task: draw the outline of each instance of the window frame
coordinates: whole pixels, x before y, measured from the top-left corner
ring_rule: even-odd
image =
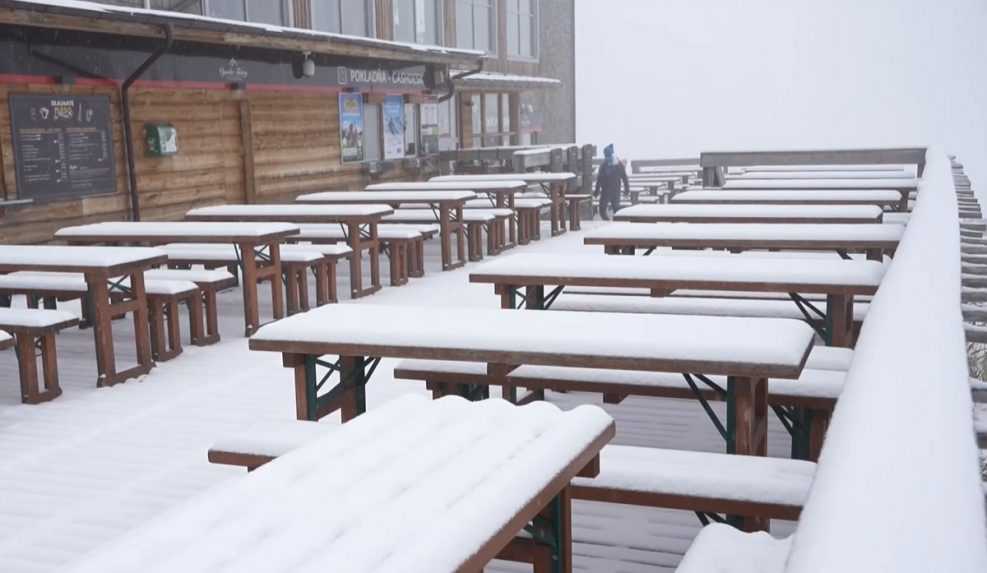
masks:
[[[431,2],[434,7],[434,17],[435,35],[434,42],[419,42],[418,39],[420,30],[418,28],[418,0],[405,0],[411,2],[412,39],[410,43],[421,45],[433,45],[440,46],[444,45],[444,0],[424,0],[426,3]],[[407,40],[398,40],[396,31],[397,21],[392,14],[397,10],[398,0],[391,0],[392,10],[391,37],[393,41],[407,42]]]
[[[499,16],[500,0],[457,0],[454,4],[455,12],[455,43],[457,48],[478,50],[482,49],[487,57],[494,57],[498,56],[500,48],[499,41]],[[489,47],[479,48],[476,47],[475,23],[474,16],[479,3],[490,3],[488,8],[490,17],[488,34],[490,40]],[[459,45],[459,32],[462,20],[459,10],[463,2],[470,4],[470,32],[471,40],[470,45],[466,46]]]
[[[532,20],[531,27],[531,48],[532,56],[520,54],[520,47],[517,53],[512,53],[509,48],[510,44],[510,26],[505,21],[505,35],[508,36],[507,43],[508,48],[506,52],[507,59],[511,61],[530,62],[536,62],[540,61],[541,37],[540,33],[541,13],[541,4],[540,0],[529,0],[532,4],[532,9],[531,16]],[[521,14],[519,10],[514,13],[517,20],[516,31],[518,35],[518,46],[520,46],[521,29],[520,22]],[[519,0],[507,0],[507,4],[505,7],[505,17],[509,21],[511,17],[511,3],[517,4]]]

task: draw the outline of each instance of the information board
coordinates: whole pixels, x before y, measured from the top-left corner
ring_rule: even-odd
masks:
[[[110,101],[108,96],[41,95],[28,94],[11,94],[9,100],[16,171],[18,197],[42,200],[112,192],[116,190],[116,175],[110,118]]]

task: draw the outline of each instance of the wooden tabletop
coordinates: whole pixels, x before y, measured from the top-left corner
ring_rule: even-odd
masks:
[[[842,224],[877,223],[882,222],[883,210],[875,205],[730,205],[708,204],[639,204],[619,210],[614,217],[615,221],[650,223],[658,222],[677,223],[790,223]]]
[[[806,259],[770,259],[740,256],[716,257],[627,257],[592,255],[553,255],[517,254],[481,265],[470,274],[470,282],[517,287],[533,285],[551,285],[636,288],[668,290],[685,289],[871,295],[875,293],[884,274],[884,266],[879,262]]]
[[[515,312],[496,309],[448,308],[438,313],[433,308],[377,305],[328,305],[262,327],[248,342],[251,349],[306,356],[338,355],[455,360],[507,365],[534,364],[651,371],[684,372],[760,377],[798,378],[815,334],[809,326],[797,320],[655,315],[616,315],[573,312]]]
[[[394,211],[385,205],[313,205],[291,204],[258,204],[256,205],[227,205],[201,208],[190,210],[186,215],[186,219],[192,221],[237,222],[261,222],[280,221],[290,223],[345,223],[356,222],[360,223],[377,222],[383,217]]]
[[[56,238],[74,242],[99,243],[138,243],[158,245],[177,242],[190,243],[264,243],[279,240],[299,233],[298,226],[285,223],[253,222],[198,222],[180,221],[178,222],[110,222],[63,228],[55,233]]]
[[[334,191],[305,194],[296,198],[296,203],[317,204],[324,204],[329,207],[336,208],[348,205],[358,206],[365,205],[384,205],[397,206],[408,203],[445,203],[459,205],[477,196],[474,192],[467,190],[423,190],[421,191]]]
[[[584,236],[584,245],[600,245],[650,247],[801,249],[876,249],[895,250],[904,232],[903,225],[885,224],[720,224],[657,223],[647,225],[621,222],[607,225],[587,232]]]
[[[525,181],[518,179],[511,180],[481,181],[451,181],[445,182],[439,181],[383,183],[366,186],[367,191],[459,191],[463,190],[476,192],[507,191],[513,190],[518,191],[524,190],[528,185]]]
[[[528,172],[524,173],[496,174],[472,174],[439,176],[431,178],[430,181],[442,182],[451,181],[455,182],[472,181],[495,181],[499,182],[508,181],[519,180],[529,184],[567,182],[575,180],[578,176],[574,173],[562,172]]]
[[[82,272],[102,271],[114,276],[125,274],[134,270],[165,263],[168,257],[160,249],[133,247],[62,246],[0,245],[0,272],[12,272],[21,270],[55,272]]]
[[[394,571],[426,571],[433,573],[480,570],[579,474],[596,475],[588,468],[615,433],[614,420],[597,406],[581,406],[566,413],[547,403],[517,407],[500,400],[468,402],[455,396],[434,401],[406,394],[244,476],[231,479],[140,528],[105,544],[76,567],[77,573],[153,571],[344,571],[355,573]]]

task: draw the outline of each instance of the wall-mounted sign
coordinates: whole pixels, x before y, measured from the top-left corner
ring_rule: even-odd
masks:
[[[110,101],[108,96],[83,96],[11,94],[9,98],[18,197],[43,200],[51,198],[116,192],[115,160],[110,123]]]
[[[357,68],[342,66],[337,66],[336,80],[339,86],[368,86],[385,87],[393,89],[408,88],[417,90],[426,88],[425,80],[426,66],[414,66],[393,70],[381,68]]]
[[[384,146],[383,153],[384,159],[404,158],[405,154],[405,134],[404,101],[403,96],[386,96],[382,105],[383,139]]]
[[[343,162],[359,162],[364,160],[364,131],[363,98],[361,94],[355,93],[345,93],[339,95],[339,115],[341,146],[341,157]]]
[[[147,123],[145,127],[146,151],[147,155],[152,156],[163,156],[174,155],[178,153],[177,132],[176,128],[172,125],[167,123]]]

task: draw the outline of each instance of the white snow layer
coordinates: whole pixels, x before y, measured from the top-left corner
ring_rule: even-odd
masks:
[[[724,189],[862,189],[917,189],[919,185],[919,180],[912,178],[905,179],[899,178],[880,179],[876,178],[858,179],[748,179],[734,179],[726,181]]]
[[[310,205],[288,204],[252,204],[250,205],[223,205],[193,209],[187,212],[187,217],[191,218],[198,217],[269,217],[273,220],[278,217],[303,217],[318,216],[335,217],[358,216],[369,216],[385,214],[391,211],[386,206],[364,205]],[[351,195],[352,200],[356,200],[361,191],[346,195]]]
[[[502,528],[614,421],[597,406],[581,406],[565,413],[547,402],[517,408],[499,399],[473,403],[454,397],[433,401],[421,396],[405,396],[394,400],[249,474],[206,492],[181,507],[108,544],[71,571],[100,573],[121,572],[305,571],[442,573],[454,571]]]
[[[892,571],[899,573],[939,571],[981,573],[987,570],[987,529],[984,517],[984,496],[971,421],[972,408],[960,298],[959,233],[956,202],[949,161],[941,150],[930,149],[919,199],[900,246],[871,305],[842,394],[831,423],[809,499],[803,511],[786,569],[790,573],[811,573],[835,571]]]
[[[645,219],[658,217],[691,218],[775,218],[782,219],[799,218],[803,219],[822,218],[840,218],[873,221],[881,214],[881,209],[874,205],[708,205],[671,204],[649,205],[639,204],[619,210],[616,215],[620,217]]]
[[[670,223],[657,223],[645,225],[637,223],[617,222],[584,233],[586,239],[614,238],[629,239],[688,239],[711,240],[766,240],[840,242],[865,241],[899,241],[904,231],[904,226],[888,224],[773,224],[718,223],[710,224]]]
[[[575,173],[561,172],[527,172],[525,173],[499,174],[480,174],[448,175],[432,177],[429,181],[444,182],[462,182],[485,181],[494,181],[499,182],[520,180],[529,184],[542,183],[564,182],[573,180],[577,177]]]
[[[52,266],[69,266],[77,268],[88,267],[96,269],[126,264],[159,257],[165,254],[161,249],[132,247],[77,246],[0,245],[0,264],[5,265],[29,267]]]
[[[522,189],[527,187],[527,183],[519,179],[513,180],[489,181],[467,181],[460,182],[454,181],[446,182],[438,181],[416,182],[399,182],[372,184],[366,187],[366,191],[471,191],[475,192],[486,191],[499,191],[509,189]]]
[[[780,573],[785,570],[785,562],[791,543],[791,537],[779,541],[766,532],[745,533],[725,524],[714,523],[705,527],[695,539],[677,569],[675,573]],[[849,569],[845,571],[859,571],[856,569]]]
[[[788,190],[786,186],[785,190],[749,191],[736,190],[728,192],[721,190],[688,190],[671,197],[672,202],[709,202],[713,203],[744,202],[752,203],[763,202],[785,203],[838,202],[847,204],[860,203],[872,203],[895,202],[900,200],[901,196],[899,192],[891,190],[856,190],[850,191],[842,190],[822,191],[810,190]]]
[[[111,236],[127,237],[131,236],[148,237],[175,237],[175,241],[182,236],[215,237],[242,236],[255,237],[273,233],[297,230],[297,226],[284,223],[199,222],[185,221],[173,222],[107,222],[63,228],[54,233],[57,238],[70,240],[74,237]]]
[[[346,210],[346,203],[353,202],[369,202],[392,203],[454,201],[462,201],[474,198],[476,193],[466,190],[425,190],[409,191],[387,190],[369,190],[365,191],[338,191],[320,192],[300,195],[295,200],[300,203],[339,203],[344,205],[335,205],[329,208]],[[368,207],[360,207],[365,211]]]

